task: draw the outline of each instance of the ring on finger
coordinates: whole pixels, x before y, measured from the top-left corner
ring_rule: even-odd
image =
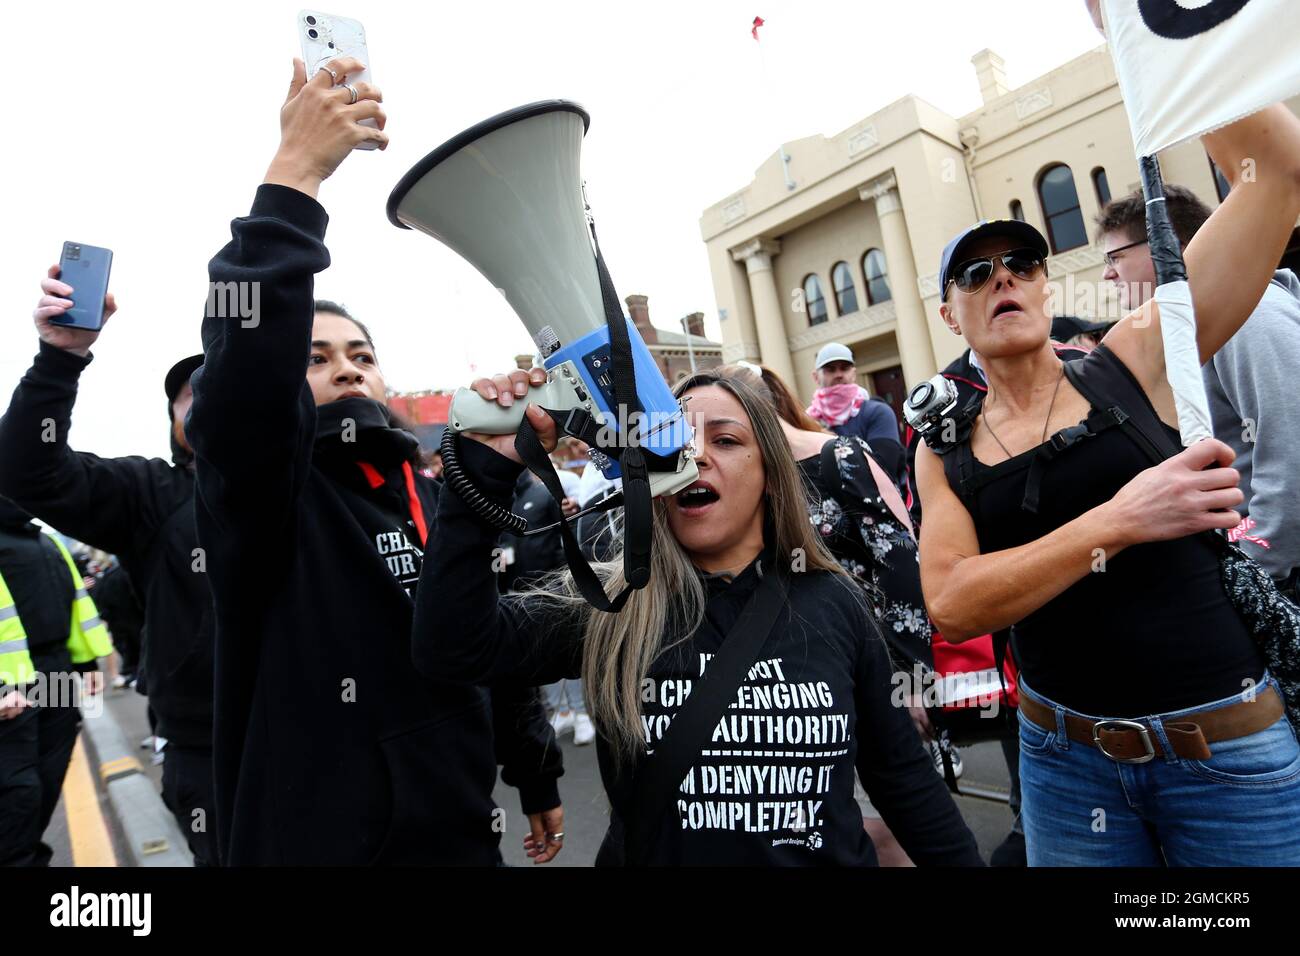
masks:
[[[349,105],[353,105],[358,102],[359,96],[357,89],[353,85],[344,83],[341,87],[350,92],[351,97]]]
[[[562,843],[565,835],[563,831],[546,834],[547,841],[553,843]]]
[[[332,79],[332,85],[338,85],[338,74],[335,70],[328,67],[324,67],[322,68],[325,72],[329,73]]]

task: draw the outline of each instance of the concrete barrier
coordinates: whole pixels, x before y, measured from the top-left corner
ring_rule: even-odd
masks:
[[[107,707],[101,707],[95,716],[83,718],[82,729],[92,766],[108,796],[108,803],[125,838],[129,859],[122,862],[128,865],[148,867],[193,866],[193,860],[184,835],[150,779],[144,773],[138,757],[139,750],[133,746]]]

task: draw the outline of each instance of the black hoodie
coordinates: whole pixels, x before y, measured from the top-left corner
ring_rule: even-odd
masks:
[[[786,605],[730,707],[653,832],[650,865],[875,865],[876,855],[854,796],[854,772],[905,850],[917,864],[982,865],[976,846],[890,682],[892,671],[880,633],[851,579],[824,572],[790,574]],[[444,494],[417,599],[412,653],[426,674],[481,683],[509,678],[546,682],[579,675],[583,651],[581,626],[574,615],[541,609],[534,594],[498,599],[489,564],[495,534],[451,490]],[[766,553],[729,583],[717,575],[705,576],[706,616],[696,633],[662,651],[641,683],[641,722],[647,746],[659,741],[761,580],[761,563],[773,567]],[[519,467],[481,443],[462,441],[462,461],[481,493],[504,505]],[[616,846],[631,803],[632,767],[617,764],[603,732],[596,738],[602,776],[612,806],[609,848]]]
[[[79,376],[91,360],[42,342],[32,366],[15,389],[8,411],[0,421],[0,493],[71,538],[118,556],[145,604],[143,681],[157,719],[157,733],[180,746],[202,749],[212,746],[212,641],[211,596],[202,566],[193,514],[194,478],[189,456],[173,442],[173,463],[135,456],[109,459],[70,449],[68,441]]]
[[[491,797],[499,761],[506,781],[519,787],[525,813],[558,806],[559,751],[532,688],[485,690],[425,680],[410,659],[411,597],[423,546],[420,523],[434,520],[440,484],[412,471],[410,435],[392,427],[386,408],[365,399],[350,399],[317,408],[304,375],[310,354],[314,274],[328,266],[325,209],[301,191],[263,184],[248,217],[232,222],[232,240],[209,264],[212,282],[260,282],[260,313],[253,320],[204,318],[205,365],[193,378],[194,402],[187,430],[198,457],[198,535],[206,550],[216,609],[215,790],[219,845],[227,864],[499,863],[500,819]]]

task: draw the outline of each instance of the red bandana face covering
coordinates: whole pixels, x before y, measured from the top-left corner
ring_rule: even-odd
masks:
[[[806,411],[810,416],[828,426],[839,426],[856,415],[869,396],[865,389],[856,384],[842,384],[819,388],[815,393],[811,404]]]

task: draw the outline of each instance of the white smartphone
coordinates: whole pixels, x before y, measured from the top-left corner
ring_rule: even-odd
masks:
[[[355,57],[367,66],[364,72],[347,76],[348,83],[362,82],[373,83],[364,27],[359,21],[310,10],[303,10],[298,13],[297,21],[306,73],[309,80],[332,59],[344,56]],[[379,147],[374,141],[364,141],[354,148],[372,150]],[[378,128],[375,119],[364,119],[360,124],[373,128]]]

